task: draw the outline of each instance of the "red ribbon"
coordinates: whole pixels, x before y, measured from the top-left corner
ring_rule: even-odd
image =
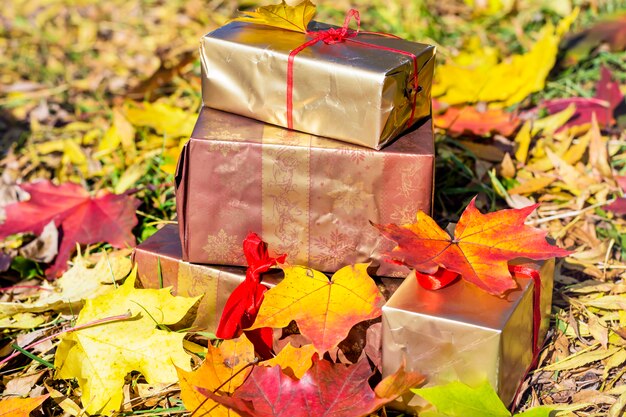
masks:
[[[284,263],[286,255],[270,257],[267,246],[256,233],[249,233],[243,243],[243,249],[248,265],[245,279],[233,292],[228,298],[217,328],[216,337],[223,339],[231,339],[240,336],[242,332],[253,324],[255,320],[267,289],[261,282],[262,278],[261,274],[265,272],[278,263]],[[253,343],[258,354],[263,358],[270,358],[273,341],[273,331],[269,327],[246,331],[247,338]]]
[[[332,28],[321,31],[307,31],[306,34],[314,37],[313,38],[291,51],[288,57],[286,105],[287,111],[287,127],[293,130],[293,96],[294,76],[293,72],[294,62],[296,55],[305,49],[321,41],[328,45],[346,42],[347,41],[363,45],[367,47],[379,49],[401,54],[411,58],[413,65],[413,76],[411,81],[415,90],[412,101],[412,108],[411,115],[406,126],[410,126],[414,120],[416,105],[418,85],[418,63],[416,54],[393,48],[367,43],[354,39],[359,33],[374,34],[381,36],[397,38],[396,36],[384,33],[376,32],[368,32],[360,31],[360,19],[359,12],[354,9],[350,9],[347,13],[342,27],[338,28]],[[357,30],[350,30],[349,25],[353,17],[357,25]]]

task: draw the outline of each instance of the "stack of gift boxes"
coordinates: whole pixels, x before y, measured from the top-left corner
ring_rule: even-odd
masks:
[[[434,67],[434,47],[386,36],[335,29],[328,31],[329,26],[311,22],[308,35],[246,22],[232,22],[205,36],[201,42],[203,106],[191,137],[181,153],[176,175],[178,226],[166,226],[135,249],[134,258],[144,287],[172,286],[178,295],[203,295],[194,327],[214,332],[227,299],[246,274],[242,243],[248,232],[257,232],[275,253],[288,253],[287,262],[331,273],[348,264],[371,262],[388,302],[383,309],[383,372],[391,375],[405,360],[408,368],[427,374],[431,385],[457,380],[470,383],[489,379],[504,401],[510,401],[532,358],[532,280],[520,278],[521,288],[504,298],[495,297],[461,281],[440,291],[421,290],[407,268],[384,262],[382,253],[393,248],[369,223],[412,223],[418,210],[432,211],[434,156],[430,93]],[[543,282],[542,312],[549,311],[553,262],[541,265]],[[281,280],[280,269],[264,275],[263,283],[271,287]],[[401,408],[420,406],[416,398],[406,398]],[[545,313],[540,333],[545,334]]]

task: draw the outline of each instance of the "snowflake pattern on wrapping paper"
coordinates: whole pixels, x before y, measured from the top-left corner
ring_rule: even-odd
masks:
[[[319,264],[327,265],[331,268],[338,269],[345,262],[349,255],[356,251],[356,245],[352,236],[336,231],[332,231],[328,237],[319,237],[314,239],[314,244],[317,249],[319,249],[319,254],[312,256],[312,260]]]
[[[366,150],[355,147],[345,146],[347,147],[340,147],[337,149],[340,155],[344,156],[348,158],[353,161],[357,166],[362,162],[369,156],[370,150]]]
[[[402,169],[401,172],[400,184],[402,184],[400,190],[403,197],[408,197],[416,193],[417,189],[415,185],[416,174],[417,174],[419,167],[417,163]]]
[[[401,206],[397,206],[391,215],[391,220],[396,224],[400,225],[414,223],[418,209],[416,204],[408,204]]]
[[[224,229],[220,229],[217,235],[207,235],[207,242],[203,249],[207,255],[207,259],[209,263],[226,264],[236,264],[243,260],[243,255],[241,249],[241,244],[235,236],[229,235],[226,233]]]
[[[327,194],[329,197],[333,198],[335,207],[344,211],[348,214],[352,214],[356,210],[360,209],[365,202],[365,197],[366,193],[363,181],[356,181],[350,176],[346,176],[337,188]]]
[[[223,141],[210,141],[207,146],[207,149],[211,152],[218,152],[222,154],[222,156],[227,157],[232,153],[236,153],[240,147],[236,144],[231,143]]]

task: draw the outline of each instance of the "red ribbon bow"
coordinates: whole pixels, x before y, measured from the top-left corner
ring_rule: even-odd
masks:
[[[243,243],[243,249],[248,265],[245,279],[233,292],[228,298],[216,332],[217,337],[223,339],[231,339],[240,336],[243,330],[251,326],[255,320],[267,289],[261,282],[261,274],[265,272],[278,263],[284,263],[286,256],[285,254],[275,257],[270,256],[265,242],[255,233],[249,233]],[[248,337],[261,357],[270,357],[271,349],[273,342],[273,332],[271,328],[263,328],[245,332]]]
[[[393,48],[367,43],[354,39],[359,33],[372,34],[388,37],[399,38],[394,35],[377,32],[364,32],[360,31],[360,16],[358,11],[354,9],[350,9],[347,13],[342,27],[338,28],[332,28],[321,31],[307,31],[306,34],[314,37],[313,38],[291,51],[288,57],[287,80],[286,106],[287,110],[287,127],[293,130],[293,95],[294,77],[293,70],[295,57],[303,50],[321,41],[328,45],[332,45],[348,41],[369,47],[388,51],[405,55],[411,58],[413,66],[413,76],[411,80],[415,91],[412,101],[412,112],[406,126],[411,126],[414,119],[418,87],[418,67],[417,56],[412,53]],[[352,19],[356,22],[357,30],[350,30],[349,25]]]

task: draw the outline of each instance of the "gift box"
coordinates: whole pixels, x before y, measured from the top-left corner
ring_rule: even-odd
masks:
[[[505,404],[510,404],[533,359],[533,298],[534,287],[533,280],[526,276],[514,275],[520,287],[510,292],[503,298],[491,295],[471,284],[461,280],[436,291],[421,288],[412,273],[391,297],[383,308],[382,324],[383,376],[390,375],[405,361],[408,370],[419,371],[428,377],[426,387],[457,381],[476,386],[488,379]],[[538,330],[539,341],[544,340],[549,324],[554,273],[554,259],[538,264],[524,264],[539,271],[541,279],[540,301],[537,312],[541,318]],[[409,393],[393,405],[399,409],[417,411],[428,403]]]
[[[184,260],[195,263],[230,265],[245,265],[241,244],[248,232],[256,232],[278,253],[287,253],[289,264],[307,265],[319,271],[333,272],[346,265],[363,262],[379,262],[384,251],[392,249],[393,243],[384,239],[370,223],[407,223],[413,221],[418,209],[430,213],[433,190],[434,148],[431,120],[427,120],[380,151],[288,130],[247,118],[203,107],[191,138],[181,152],[176,175],[177,208]],[[375,274],[382,276],[405,276],[409,271],[405,267],[383,263]]]
[[[182,260],[182,251],[177,225],[167,225],[134,249],[133,260],[137,267],[138,278],[144,288],[155,288],[172,287],[175,295],[194,297],[200,295],[204,295],[199,304],[196,318],[192,326],[194,330],[202,330],[215,331],[227,300],[236,287],[245,279],[246,268],[210,265],[201,265],[191,264]],[[400,286],[401,280],[390,278],[375,278],[383,295],[386,299]],[[270,288],[277,284],[283,277],[282,270],[276,269],[263,274],[263,284]]]
[[[299,131],[340,140],[376,149],[381,147],[419,120],[431,115],[431,84],[433,76],[435,47],[384,35],[349,31],[347,38],[330,44],[320,41],[301,50],[293,59],[292,78],[288,77],[288,59],[291,52],[331,27],[317,22],[310,22],[307,34],[252,23],[234,21],[204,36],[201,41],[202,91],[204,105]]]

